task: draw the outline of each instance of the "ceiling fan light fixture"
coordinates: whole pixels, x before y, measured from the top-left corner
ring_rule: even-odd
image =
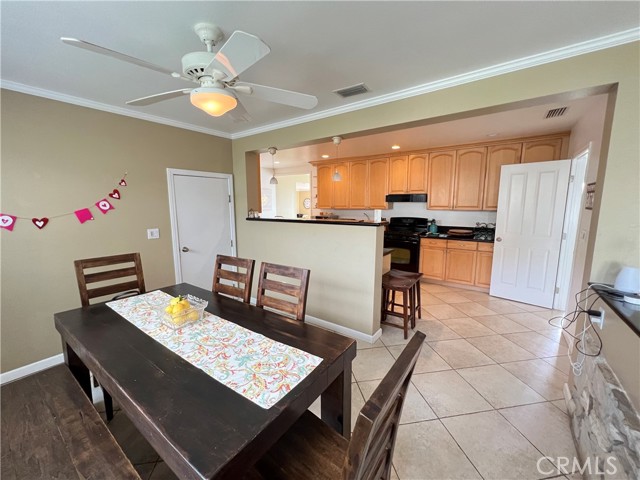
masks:
[[[238,103],[236,98],[232,93],[228,92],[223,89],[215,87],[200,87],[192,90],[190,94],[190,100],[193,105],[208,114],[212,116],[218,117],[223,115],[236,107]]]

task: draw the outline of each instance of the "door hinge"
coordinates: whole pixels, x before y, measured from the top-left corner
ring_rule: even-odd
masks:
[[[560,293],[560,287],[556,287],[555,289],[555,293],[558,294]]]
[[[569,179],[569,183],[572,183],[574,181],[575,177],[574,175],[570,175]]]
[[[566,240],[567,236],[567,235],[566,233],[562,233],[562,240]]]
[[[228,203],[231,203],[231,197],[229,194],[228,199]]]
[[[233,240],[230,241],[231,247],[235,246],[234,245],[234,244]]]

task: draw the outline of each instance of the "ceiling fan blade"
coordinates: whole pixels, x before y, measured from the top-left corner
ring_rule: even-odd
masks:
[[[313,109],[318,103],[318,99],[314,96],[287,90],[244,82],[236,84],[237,87],[243,87],[248,86],[252,89],[250,96],[264,100],[296,107],[304,109]],[[245,93],[244,89],[238,89],[238,93]]]
[[[251,120],[251,117],[242,104],[238,99],[237,106],[232,110],[227,113],[227,114],[233,121],[235,123],[247,122]]]
[[[66,44],[87,50],[124,61],[138,66],[156,71],[160,73],[171,75],[175,78],[180,78],[193,83],[193,80],[176,72],[171,71],[171,70],[134,57],[103,47],[78,39],[66,37],[61,37],[61,41]]]
[[[126,102],[127,105],[140,106],[144,106],[156,103],[162,101],[182,96],[190,93],[192,89],[181,89],[177,90],[165,92],[132,100]]]
[[[210,63],[203,72],[211,74],[215,70],[223,72],[229,80],[234,78],[253,65],[270,52],[270,48],[259,37],[238,30],[233,32],[229,39],[220,49]]]

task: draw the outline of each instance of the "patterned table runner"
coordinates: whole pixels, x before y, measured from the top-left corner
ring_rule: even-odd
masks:
[[[145,333],[218,381],[266,410],[274,405],[310,373],[322,362],[321,358],[298,349],[275,341],[205,311],[203,320],[175,330],[163,324],[161,320],[164,308],[172,297],[161,291],[154,291],[142,295],[109,302],[108,306]]]

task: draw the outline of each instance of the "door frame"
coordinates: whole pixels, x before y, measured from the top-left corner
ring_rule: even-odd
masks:
[[[184,176],[225,179],[228,185],[229,197],[230,232],[232,245],[231,246],[232,255],[237,255],[235,219],[235,210],[233,184],[233,175],[223,173],[167,168],[167,177],[172,244],[172,248],[176,283],[182,283],[182,273],[180,259],[176,205],[174,180],[176,176]]]

